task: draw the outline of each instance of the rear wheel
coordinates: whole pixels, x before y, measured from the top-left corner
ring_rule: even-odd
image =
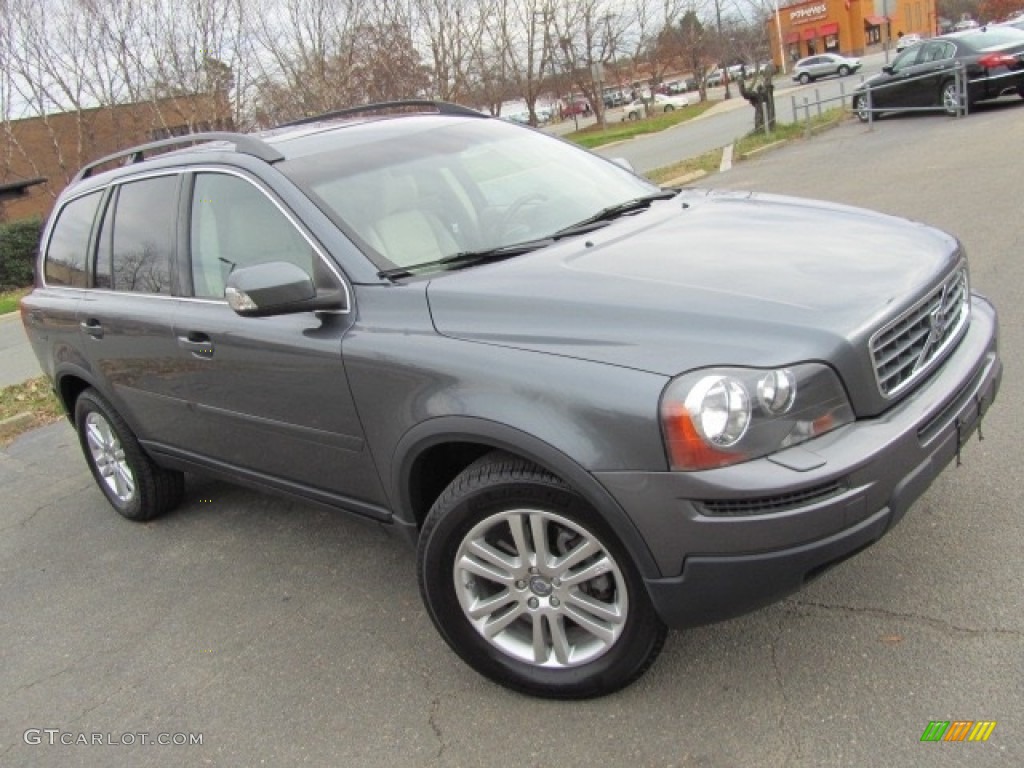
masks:
[[[98,485],[114,508],[123,516],[134,521],[146,521],[171,509],[180,502],[184,488],[184,473],[165,469],[155,464],[143,450],[128,425],[112,406],[93,389],[86,389],[78,398],[75,405],[75,424],[86,460]]]
[[[670,104],[666,104],[664,108],[664,112],[668,113],[674,111],[674,106]]]
[[[418,547],[418,569],[421,594],[435,626],[454,651],[480,673],[509,688],[537,696],[567,699],[584,698],[611,693],[636,680],[653,662],[663,645],[667,630],[654,611],[640,577],[628,555],[604,520],[560,479],[533,464],[502,453],[492,453],[464,470],[435,503],[425,522]]]

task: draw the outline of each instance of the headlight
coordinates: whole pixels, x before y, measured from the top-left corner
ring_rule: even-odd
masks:
[[[825,365],[809,363],[772,370],[729,368],[696,371],[673,379],[663,392],[660,411],[669,464],[673,470],[697,470],[723,466],[764,456],[818,436],[853,420],[854,416],[846,394],[835,373]]]

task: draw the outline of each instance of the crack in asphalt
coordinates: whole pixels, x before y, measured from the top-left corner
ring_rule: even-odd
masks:
[[[443,755],[447,747],[447,745],[441,728],[437,721],[437,717],[440,707],[441,702],[439,697],[434,697],[431,702],[430,712],[428,718],[428,722],[434,735],[438,742],[439,747],[434,759],[440,759]]]
[[[786,724],[790,707],[790,703],[786,688],[784,676],[778,658],[778,642],[781,638],[783,630],[783,622],[781,617],[777,624],[777,630],[769,641],[771,660],[775,680],[782,702],[781,710],[778,719],[778,731],[782,734],[789,734],[787,740],[789,744],[789,758],[784,762],[788,765],[794,765],[801,759],[802,754],[798,737],[786,728]]]
[[[68,499],[80,495],[80,490],[76,489],[75,491],[67,493],[60,497],[49,501],[40,505],[33,510],[26,516],[0,528],[0,534],[12,529],[25,526],[34,519],[36,515],[45,509],[52,507],[57,507]]]
[[[903,620],[920,622],[942,632],[951,632],[975,636],[982,635],[1004,636],[1017,639],[1024,638],[1024,631],[998,627],[975,627],[958,625],[951,622],[922,614],[877,608],[859,607],[811,601],[790,599],[784,602],[783,607],[794,613],[807,613],[800,608],[809,608],[844,614]]]

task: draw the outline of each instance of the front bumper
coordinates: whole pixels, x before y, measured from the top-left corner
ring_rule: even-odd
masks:
[[[947,360],[931,377],[880,417],[855,422],[815,440],[759,460],[705,472],[608,472],[595,475],[638,526],[664,575],[645,581],[655,607],[666,624],[678,628],[728,619],[781,599],[830,567],[875,542],[890,529],[960,451],[964,443],[976,431],[998,391],[1002,373],[997,344],[997,320],[994,308],[982,298],[972,297],[972,319],[967,333]]]

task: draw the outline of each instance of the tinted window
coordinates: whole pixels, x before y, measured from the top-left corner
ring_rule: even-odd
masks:
[[[310,244],[281,211],[264,193],[250,182],[232,175],[209,173],[197,175],[192,200],[191,258],[194,295],[203,298],[223,298],[227,277],[233,269],[275,261],[285,261],[297,265],[312,277],[318,258]]]
[[[173,175],[152,178],[121,185],[114,210],[114,221],[112,243],[112,287],[116,290],[170,295],[179,176]]]
[[[44,271],[46,284],[59,285],[86,287],[86,259],[90,234],[97,207],[101,197],[101,192],[96,192],[76,199],[66,205],[61,211],[54,227],[47,251]]]

